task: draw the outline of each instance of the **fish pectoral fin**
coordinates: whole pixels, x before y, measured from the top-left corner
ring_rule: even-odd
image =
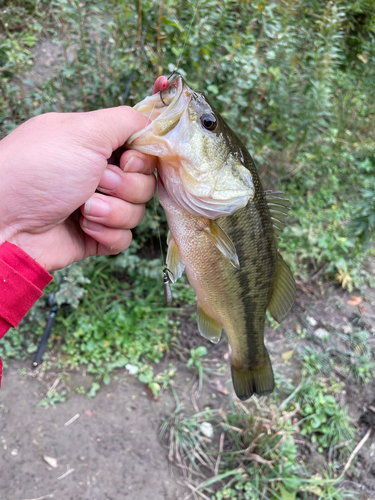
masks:
[[[212,342],[215,343],[219,342],[221,336],[222,326],[217,323],[213,318],[206,313],[198,302],[197,314],[197,318],[198,328],[201,335]]]
[[[257,394],[259,396],[263,396],[272,393],[274,389],[274,377],[271,363],[268,352],[265,347],[265,355],[266,353],[264,364],[254,369],[248,368],[242,369],[236,368],[233,364],[231,365],[232,379],[235,392],[237,396],[240,400],[245,400],[250,398],[253,394]]]
[[[291,272],[288,266],[284,261],[279,253],[278,253],[276,265],[275,278],[272,296],[268,305],[268,310],[273,318],[280,323],[286,316],[289,312],[295,300],[296,290],[295,282]]]
[[[177,244],[175,240],[169,231],[167,236],[168,250],[166,260],[167,267],[170,272],[170,279],[174,284],[181,276],[184,271],[185,267],[181,259],[180,252]]]
[[[218,249],[231,263],[235,268],[240,269],[240,265],[237,253],[234,244],[228,236],[220,226],[216,222],[211,220],[208,226],[203,229],[206,233],[213,241],[215,245]]]

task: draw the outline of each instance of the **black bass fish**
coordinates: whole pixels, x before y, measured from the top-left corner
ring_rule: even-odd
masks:
[[[295,300],[295,283],[292,275],[277,249],[277,235],[283,228],[289,202],[280,193],[264,192],[254,163],[246,148],[203,94],[191,89],[178,74],[171,78],[167,89],[145,99],[134,107],[153,121],[148,126],[129,138],[127,145],[135,150],[158,157],[158,196],[167,216],[169,227],[167,264],[173,282],[179,278],[185,268],[190,283],[196,292],[198,303],[198,327],[202,336],[213,342],[219,342],[222,329],[226,331],[231,348],[231,367],[234,390],[242,401],[255,394],[265,395],[274,390],[274,376],[268,352],[264,344],[264,328],[267,308],[275,320],[281,322],[288,313]]]

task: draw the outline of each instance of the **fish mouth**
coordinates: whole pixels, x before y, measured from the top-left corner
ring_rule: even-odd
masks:
[[[153,95],[147,97],[133,108],[153,121],[148,126],[131,136],[127,141],[127,145],[146,153],[152,154],[154,153],[142,149],[153,144],[160,143],[160,140],[176,127],[187,108],[191,100],[191,91],[181,76],[177,74],[171,77],[168,88]]]

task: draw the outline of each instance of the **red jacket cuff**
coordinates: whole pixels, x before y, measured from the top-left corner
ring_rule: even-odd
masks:
[[[43,295],[42,289],[51,281],[53,277],[25,252],[15,245],[5,241],[0,247],[0,340],[10,327],[16,327],[39,297]],[[2,364],[0,358],[0,385],[1,383],[1,372]]]

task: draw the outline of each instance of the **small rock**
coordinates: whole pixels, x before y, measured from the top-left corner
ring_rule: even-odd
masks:
[[[44,455],[43,458],[43,459],[47,464],[53,468],[57,468],[57,460],[55,458]]]
[[[139,371],[139,367],[135,365],[127,364],[125,367],[128,371],[130,375],[134,375]]]
[[[14,449],[11,451],[11,455],[13,456],[16,456],[18,453],[18,449]]]
[[[315,327],[317,325],[317,321],[312,317],[308,316],[306,318],[307,322],[311,325],[309,326]]]
[[[330,334],[329,333],[326,329],[322,328],[317,328],[319,329],[315,330],[314,335],[320,339],[321,340],[326,340],[328,339]]]
[[[209,438],[211,438],[212,437],[214,433],[212,424],[208,422],[203,422],[200,426],[200,432],[205,436]]]
[[[352,333],[353,329],[353,327],[349,324],[347,324],[342,327],[343,332],[346,334]]]

